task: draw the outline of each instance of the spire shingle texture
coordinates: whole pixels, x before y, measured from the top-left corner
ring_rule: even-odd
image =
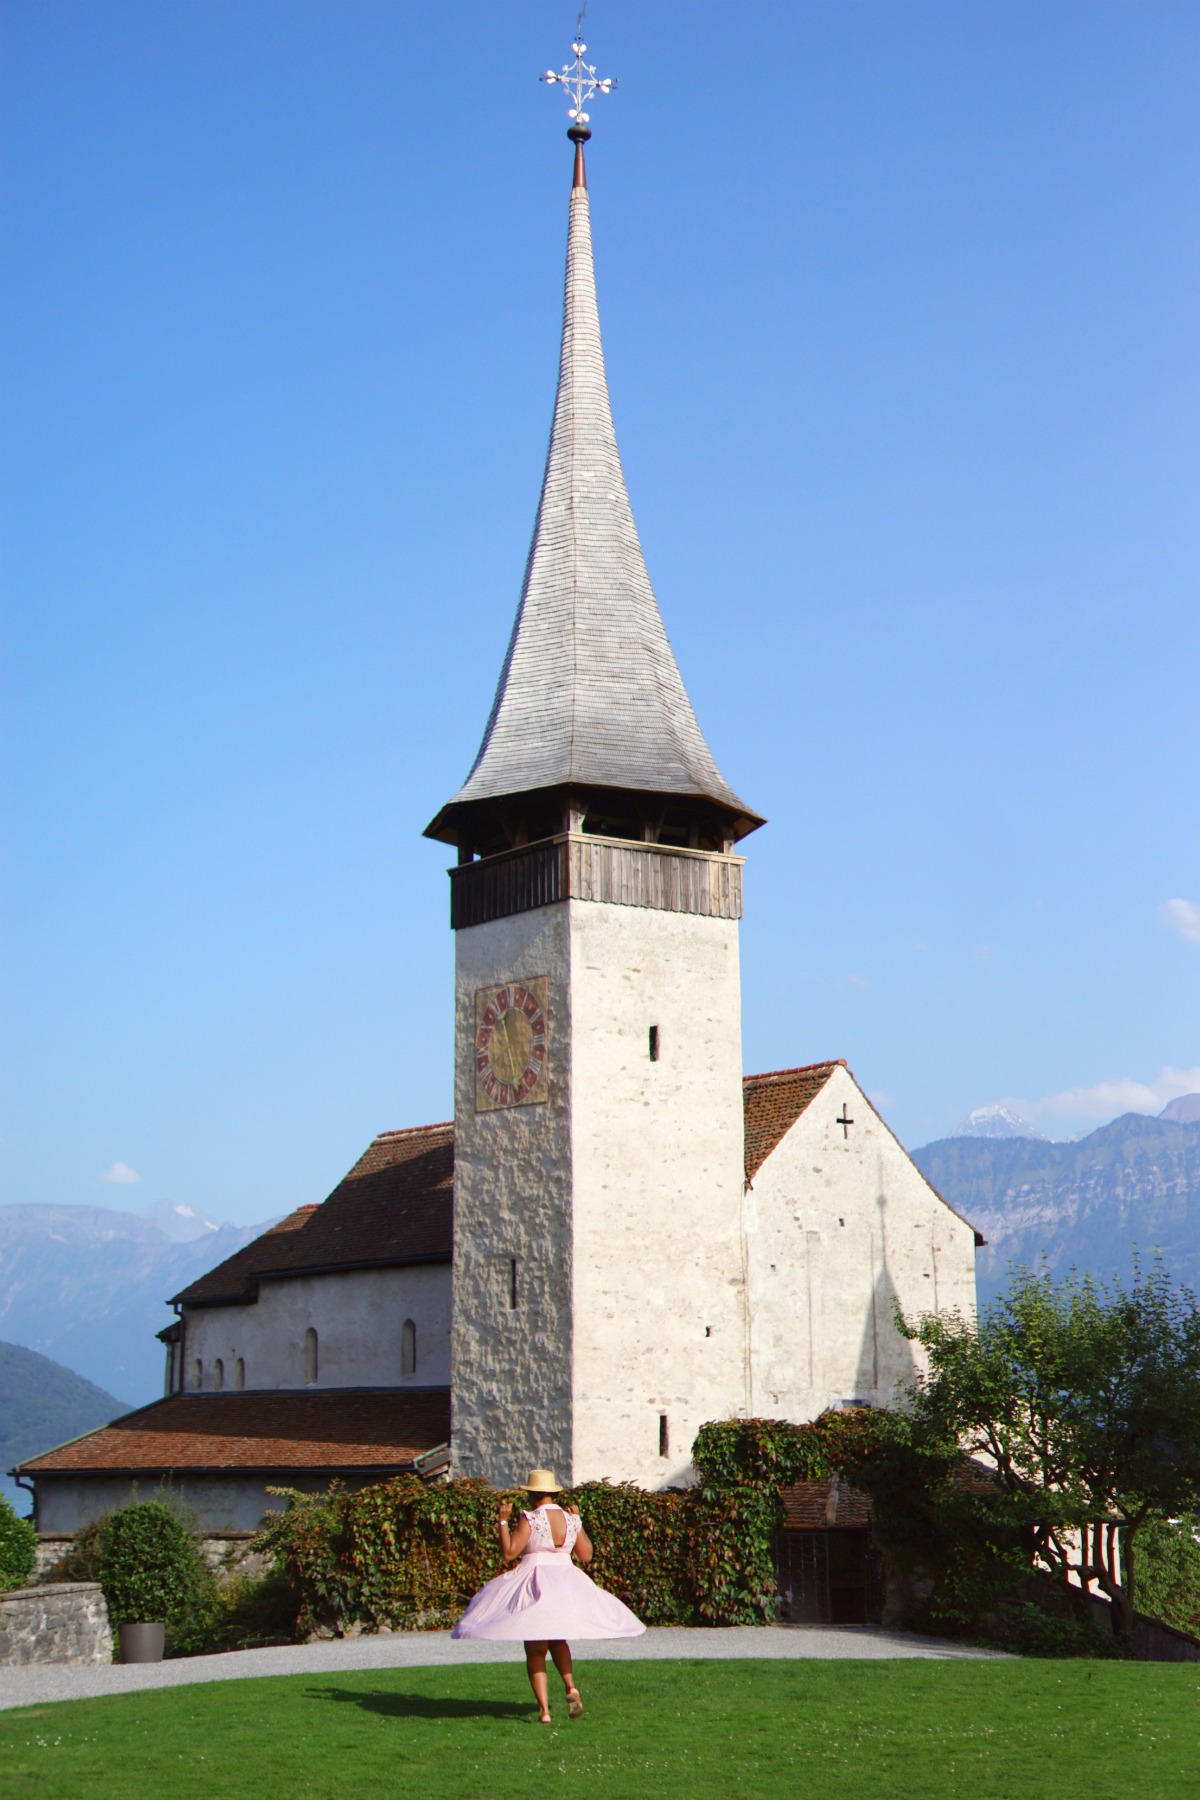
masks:
[[[519,608],[482,744],[470,774],[450,806],[565,784],[698,796],[755,817],[722,779],[701,732],[673,656],[648,576],[624,480],[610,408],[597,310],[587,189],[576,186],[571,195],[560,375],[547,463]]]

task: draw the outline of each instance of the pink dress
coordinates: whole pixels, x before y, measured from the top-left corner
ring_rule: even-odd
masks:
[[[596,1586],[572,1560],[572,1550],[581,1525],[575,1514],[565,1513],[566,1535],[563,1544],[555,1548],[545,1508],[522,1513],[532,1529],[529,1541],[517,1564],[489,1582],[474,1596],[452,1633],[455,1639],[531,1640],[604,1639],[634,1637],[644,1632],[645,1626],[617,1597]]]

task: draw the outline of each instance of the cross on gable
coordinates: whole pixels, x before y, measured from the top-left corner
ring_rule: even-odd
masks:
[[[842,1125],[843,1131],[844,1139],[848,1139],[848,1127],[855,1122],[851,1117],[847,1116],[847,1108],[844,1101],[841,1115],[835,1118],[835,1123]]]

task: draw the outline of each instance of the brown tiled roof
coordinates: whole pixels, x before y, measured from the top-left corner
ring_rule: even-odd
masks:
[[[449,1260],[452,1247],[453,1167],[453,1124],[449,1122],[380,1134],[323,1204],[302,1207],[174,1297],[179,1303],[198,1304],[254,1300],[261,1279],[364,1266]]]
[[[863,1528],[871,1522],[870,1500],[866,1494],[834,1478],[802,1481],[781,1491],[785,1529]]]
[[[449,1440],[450,1390],[360,1390],[179,1395],[161,1400],[19,1466],[21,1473],[33,1475],[171,1471],[404,1468],[417,1457]]]
[[[774,1071],[743,1078],[745,1129],[745,1179],[749,1182],[788,1131],[824,1086],[836,1067],[846,1067],[844,1058],[791,1069]]]

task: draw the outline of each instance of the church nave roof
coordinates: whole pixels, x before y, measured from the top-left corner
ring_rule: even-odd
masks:
[[[452,1250],[453,1168],[453,1123],[447,1122],[379,1134],[322,1205],[305,1205],[174,1297],[173,1303],[204,1305],[253,1302],[259,1281],[303,1274],[419,1262],[449,1262]]]

